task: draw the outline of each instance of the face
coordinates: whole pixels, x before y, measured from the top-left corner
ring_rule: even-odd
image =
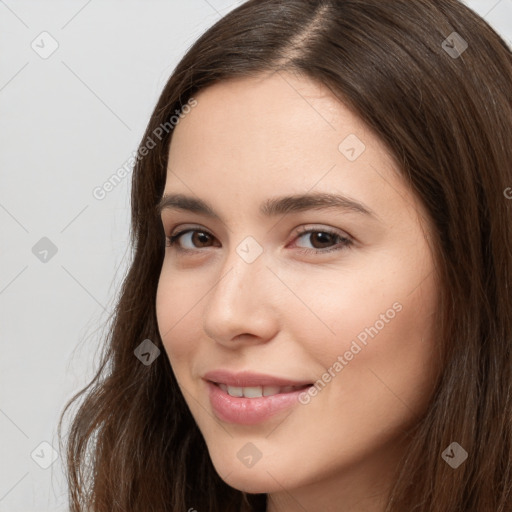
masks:
[[[206,442],[213,463],[220,476],[232,487],[252,493],[269,493],[274,511],[291,499],[309,510],[334,510],[338,498],[349,504],[386,490],[392,471],[404,449],[403,432],[417,421],[426,408],[438,371],[433,317],[438,299],[426,212],[401,177],[395,163],[380,140],[326,88],[311,81],[286,73],[222,82],[199,92],[195,108],[181,119],[172,136],[164,196],[180,194],[191,199],[185,202],[169,197],[162,202],[162,221],[168,240],[156,297],[157,319],[162,340],[183,396]]]

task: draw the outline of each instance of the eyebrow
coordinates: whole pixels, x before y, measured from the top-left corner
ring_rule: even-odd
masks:
[[[322,210],[335,209],[344,211],[353,212],[374,217],[378,217],[375,213],[365,205],[350,198],[342,195],[327,193],[311,193],[309,194],[298,194],[267,199],[260,207],[259,212],[265,217],[271,217],[296,212],[302,212],[312,210]],[[156,206],[156,210],[160,216],[164,210],[179,210],[188,211],[206,216],[210,218],[223,222],[222,218],[214,210],[210,205],[201,199],[181,194],[164,194],[160,201]]]

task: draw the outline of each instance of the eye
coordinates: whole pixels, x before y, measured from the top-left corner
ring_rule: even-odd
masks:
[[[299,248],[299,252],[308,254],[311,253],[327,253],[333,251],[340,250],[348,247],[354,242],[351,238],[328,228],[301,228],[298,233],[298,239],[303,238],[308,238],[313,245],[313,249],[303,248]],[[201,248],[212,247],[211,243],[215,240],[214,236],[206,230],[193,228],[189,228],[166,237],[166,246],[174,248],[178,251],[190,253],[200,251]],[[184,239],[185,247],[183,245],[180,241]]]
[[[313,245],[313,249],[304,248],[300,249],[300,252],[305,253],[327,253],[333,251],[340,250],[348,247],[353,243],[352,239],[333,230],[324,228],[302,228],[299,232],[299,239],[303,237],[308,238]],[[336,245],[332,246],[334,240],[339,240]],[[325,247],[325,245],[331,245],[331,247]],[[318,245],[321,247],[314,247],[314,245]]]
[[[200,229],[188,228],[177,233],[171,236],[166,236],[166,246],[176,248],[177,251],[192,252],[199,248],[204,247],[210,241],[214,239],[212,234],[204,230]],[[176,243],[182,238],[187,242],[192,245],[184,248]],[[194,246],[198,243],[199,247]]]

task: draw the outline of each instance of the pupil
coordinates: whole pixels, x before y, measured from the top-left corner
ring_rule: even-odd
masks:
[[[332,236],[328,233],[319,232],[312,235],[315,237],[319,239],[320,239],[320,244],[324,243],[325,244],[329,245],[330,240],[328,239]],[[324,239],[324,241],[321,240],[322,237],[327,238],[327,240]],[[322,248],[321,246],[320,248]]]
[[[200,243],[204,243],[207,242],[208,237],[205,233],[197,232],[193,235],[198,238]]]

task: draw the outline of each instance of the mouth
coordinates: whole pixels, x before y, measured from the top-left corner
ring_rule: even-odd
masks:
[[[242,425],[255,425],[267,421],[285,410],[297,407],[300,403],[299,396],[314,384],[305,384],[297,386],[276,386],[272,385],[254,386],[235,386],[207,380],[206,382],[211,407],[214,414],[219,420],[228,423]]]
[[[221,390],[232,397],[257,398],[271,396],[299,391],[306,389],[313,384],[307,384],[296,386],[289,385],[285,386],[265,385],[267,386],[234,386],[212,381],[208,381],[214,385],[218,386]]]

